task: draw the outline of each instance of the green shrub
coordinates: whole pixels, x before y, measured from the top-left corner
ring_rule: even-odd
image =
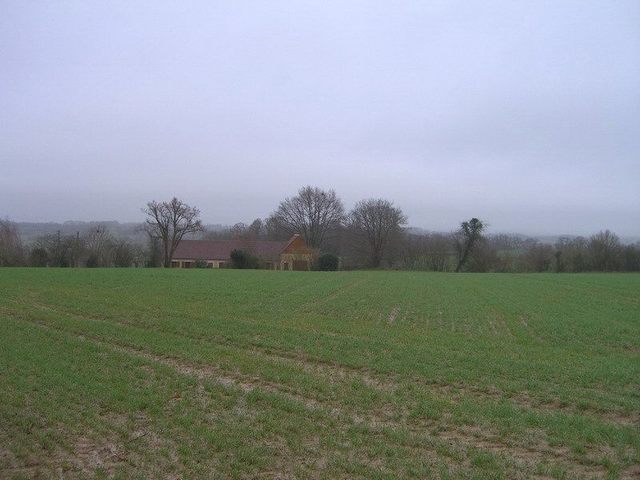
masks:
[[[254,269],[258,268],[258,259],[247,252],[243,250],[235,249],[230,254],[232,268],[241,269]]]
[[[314,265],[314,270],[321,271],[334,271],[338,270],[339,264],[339,257],[330,253],[326,253],[319,256]]]

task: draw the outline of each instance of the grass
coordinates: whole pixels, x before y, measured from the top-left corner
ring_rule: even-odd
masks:
[[[3,269],[0,275],[0,478],[479,478],[635,478],[640,472],[640,275],[618,274],[569,275],[443,274],[403,272],[287,272],[215,270],[127,270]]]

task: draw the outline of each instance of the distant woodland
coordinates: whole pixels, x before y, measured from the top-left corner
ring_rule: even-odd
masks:
[[[336,192],[308,186],[300,189],[296,195],[283,200],[269,217],[229,226],[201,224],[200,210],[175,198],[164,202],[153,201],[142,207],[144,220],[139,223],[102,222],[16,223],[8,219],[0,220],[0,266],[65,267],[158,267],[168,264],[173,247],[183,239],[223,240],[237,238],[244,239],[285,240],[295,233],[302,235],[309,246],[316,248],[323,254],[338,257],[341,269],[392,269],[455,272],[543,272],[640,271],[640,242],[624,242],[614,233],[607,230],[596,232],[589,237],[571,236],[542,239],[513,234],[497,234],[488,232],[486,222],[478,218],[462,219],[457,230],[450,232],[433,232],[407,227],[407,219],[400,207],[385,199],[363,199],[348,212]]]

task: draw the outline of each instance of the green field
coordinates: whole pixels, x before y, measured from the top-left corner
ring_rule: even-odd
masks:
[[[5,269],[0,270],[0,478],[568,478],[639,478],[640,466],[640,275],[620,274],[447,274],[395,272],[287,272],[227,270]]]

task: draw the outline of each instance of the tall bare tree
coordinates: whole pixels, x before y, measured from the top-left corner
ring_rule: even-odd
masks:
[[[162,242],[163,256],[163,263],[165,267],[170,267],[173,256],[178,245],[185,235],[198,232],[203,231],[203,226],[199,218],[200,212],[197,208],[188,205],[174,197],[170,202],[149,202],[143,211],[147,216],[145,223],[145,228],[151,238],[158,238]]]
[[[296,233],[301,234],[309,246],[316,248],[322,248],[329,232],[339,227],[344,219],[344,208],[342,202],[333,190],[326,191],[315,187],[307,186],[300,189],[297,195],[281,202],[277,209],[270,217],[268,222],[273,230],[283,232],[290,236]]]
[[[485,228],[485,226],[482,221],[476,218],[472,218],[471,220],[462,222],[459,230],[453,234],[456,249],[458,256],[458,261],[455,272],[459,272],[465,264],[477,243],[482,240],[482,234]]]
[[[401,234],[403,225],[406,224],[407,218],[400,208],[396,207],[389,201],[382,199],[369,199],[358,202],[350,213],[348,221],[349,229],[356,238],[365,245],[369,258],[370,265],[375,268],[379,267],[386,251],[392,241]]]
[[[605,230],[591,236],[588,243],[588,249],[591,259],[591,268],[598,271],[611,271],[619,269],[622,262],[622,246],[618,236],[609,230]]]

